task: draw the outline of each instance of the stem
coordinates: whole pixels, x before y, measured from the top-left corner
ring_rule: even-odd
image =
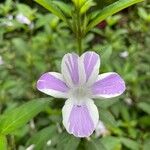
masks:
[[[79,55],[83,54],[82,53],[82,38],[79,38],[78,36],[77,40],[78,50]]]
[[[16,150],[15,141],[15,139],[13,135],[10,135],[10,146],[11,150]]]
[[[78,51],[79,55],[82,54],[82,36],[81,23],[81,19],[80,10],[79,9],[75,9],[77,10],[77,33],[76,37],[77,39],[77,43]]]

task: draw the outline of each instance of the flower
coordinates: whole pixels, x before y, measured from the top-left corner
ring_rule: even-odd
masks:
[[[122,52],[118,55],[122,58],[127,58],[129,54],[128,51],[124,51]]]
[[[104,73],[99,76],[100,58],[97,53],[90,51],[83,53],[80,57],[74,53],[69,53],[65,55],[62,60],[61,69],[62,74],[55,72],[50,72],[43,74],[37,82],[37,89],[44,93],[52,96],[58,98],[63,98],[67,99],[64,106],[62,110],[63,124],[67,131],[77,137],[89,137],[93,132],[95,130],[99,120],[99,115],[98,110],[92,99],[97,98],[110,98],[118,96],[122,94],[125,90],[125,82],[117,73],[113,72]]]
[[[2,60],[2,56],[0,56],[0,65],[3,65],[4,63],[3,58]]]
[[[107,135],[109,132],[106,128],[104,124],[100,119],[95,130],[95,134],[97,138],[98,137],[102,135],[103,136]]]
[[[34,150],[35,145],[34,144],[30,145],[30,146],[25,149],[27,150]]]
[[[30,25],[31,23],[31,21],[25,16],[21,13],[16,16],[17,21],[23,24],[25,24]]]

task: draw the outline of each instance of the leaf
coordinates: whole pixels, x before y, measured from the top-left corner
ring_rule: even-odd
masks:
[[[141,9],[139,6],[138,11],[139,16],[145,20],[147,19],[148,15],[145,9],[141,7]]]
[[[110,100],[96,100],[95,103],[98,107],[105,109],[111,106],[119,101],[119,98],[114,98]]]
[[[61,141],[57,144],[57,150],[76,150],[80,142],[80,138],[77,138],[73,136],[66,133],[62,134],[61,134],[59,139],[57,140]]]
[[[5,136],[4,135],[0,135],[0,150],[7,150],[7,140]]]
[[[92,138],[90,141],[86,141],[85,145],[85,149],[88,150],[107,150],[105,146],[104,144],[103,146],[103,144],[100,140],[96,139],[93,140]]]
[[[111,136],[108,136],[103,138],[102,137],[101,142],[104,146],[105,144],[106,149],[109,150],[117,150],[121,147],[120,140],[119,138]]]
[[[110,26],[112,26],[116,24],[122,17],[121,15],[115,15],[113,16],[109,16],[106,20],[107,24]]]
[[[87,0],[72,0],[72,1],[77,9],[79,9],[83,6],[86,1]]]
[[[139,144],[135,141],[128,138],[122,138],[120,139],[123,145],[128,148],[132,150],[138,150],[139,148]]]
[[[117,124],[114,117],[109,111],[104,109],[100,109],[100,112],[99,110],[101,120],[105,122],[103,123],[106,123],[106,125],[116,127],[117,125]]]
[[[43,147],[46,146],[47,141],[52,139],[55,134],[57,134],[57,129],[55,125],[51,126],[50,126],[43,129],[32,136],[30,140],[29,138],[28,145],[28,146],[34,144],[36,150],[40,150],[45,148]]]
[[[150,114],[150,104],[144,102],[140,102],[138,105],[138,107],[144,111],[145,112],[149,114]]]
[[[144,141],[143,150],[149,150],[150,146],[150,138],[149,138]]]
[[[118,0],[95,0],[97,4],[96,9],[101,9],[117,1]]]
[[[89,10],[89,8],[90,8],[95,5],[95,1],[94,3],[93,0],[87,0],[81,8],[80,10],[80,14],[83,14]]]
[[[149,127],[150,125],[150,116],[148,115],[144,115],[146,116],[143,116],[139,118],[138,117],[138,121],[141,126],[145,126]]]
[[[122,107],[121,105],[120,111],[122,118],[122,120],[127,121],[127,122],[130,121],[130,114],[128,108],[129,107]]]
[[[11,133],[17,129],[25,125],[28,121],[34,117],[39,113],[44,110],[49,103],[49,101],[42,99],[36,99],[38,100],[33,100],[22,105],[23,106],[18,106],[20,107],[13,109],[15,110],[10,111],[7,113],[1,116],[0,121],[0,133],[4,134],[8,134]]]
[[[55,15],[57,16],[65,22],[66,22],[66,18],[60,9],[50,0],[35,0],[37,3],[41,5],[45,8],[51,12]]]
[[[99,23],[105,19],[109,16],[110,16],[124,9],[125,8],[126,8],[136,3],[144,1],[142,0],[117,0],[119,1],[115,2],[112,4],[106,7],[100,11],[97,15],[91,22],[88,26],[86,32],[88,32],[90,30]]]
[[[71,9],[72,7],[68,4],[63,3],[65,2],[59,1],[53,1],[53,3],[59,7],[62,11],[63,12],[69,16],[71,16]]]
[[[112,54],[112,46],[110,45],[106,45],[102,50],[101,58],[102,57],[101,59],[105,62],[109,61]],[[109,100],[112,101],[114,100]]]
[[[36,10],[32,9],[27,5],[19,3],[18,2],[17,6],[19,13],[20,13],[29,18],[29,19],[33,19],[34,18],[33,15],[35,14]]]

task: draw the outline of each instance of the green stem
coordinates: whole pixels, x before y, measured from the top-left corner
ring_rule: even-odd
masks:
[[[78,50],[79,55],[83,54],[82,53],[82,38],[79,38],[78,36],[77,40]]]
[[[82,53],[82,36],[81,23],[81,17],[79,12],[81,11],[78,9],[77,10],[77,36],[76,34],[77,42],[78,52],[80,56]]]
[[[15,139],[13,135],[10,135],[10,143],[9,143],[11,150],[16,150],[15,141]]]

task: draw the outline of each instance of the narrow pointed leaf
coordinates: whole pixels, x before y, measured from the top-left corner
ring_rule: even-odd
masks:
[[[95,0],[97,4],[96,9],[99,8],[97,9],[101,9],[117,1],[118,0]]]
[[[92,1],[94,0],[90,0],[86,1],[82,7],[81,6],[80,13],[83,14],[90,9],[90,7],[94,6],[95,4],[96,3]]]
[[[139,108],[150,115],[150,104],[148,103],[142,102],[141,101],[138,105]]]
[[[57,132],[57,128],[54,124],[53,126],[50,126],[43,129],[35,134],[30,138],[28,142],[28,146],[34,144],[35,147],[33,147],[37,150],[40,150],[45,148],[48,141],[49,140],[53,140],[51,139],[55,136],[54,135],[58,134]]]
[[[66,22],[66,19],[64,15],[60,9],[50,0],[35,0],[36,2],[51,12],[55,15],[59,17],[61,19]]]
[[[17,129],[23,126],[34,117],[39,113],[44,110],[49,103],[49,101],[43,99],[39,99],[37,100],[33,100],[24,104],[23,105],[16,108],[1,116],[0,121],[0,133],[3,134],[7,134],[11,133]]]
[[[72,7],[68,4],[65,3],[61,1],[53,1],[53,3],[59,7],[62,11],[63,13],[69,15],[67,16],[71,16]]]
[[[136,3],[144,1],[142,0],[118,0],[118,1],[106,7],[99,12],[96,17],[92,20],[90,24],[88,25],[87,30],[88,31],[98,24],[99,23],[105,19],[109,16],[110,16],[124,9],[125,8],[126,8]]]

